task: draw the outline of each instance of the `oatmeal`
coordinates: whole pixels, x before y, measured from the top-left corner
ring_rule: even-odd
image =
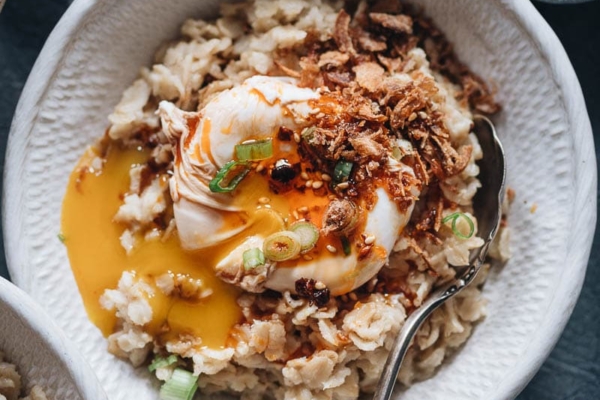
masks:
[[[487,85],[456,58],[449,43],[428,19],[397,2],[346,4],[319,0],[257,1],[221,5],[221,16],[214,21],[188,20],[181,27],[182,38],[159,49],[154,66],[143,69],[110,116],[106,135],[88,151],[71,177],[63,212],[63,232],[71,263],[90,317],[108,337],[109,351],[137,366],[146,364],[163,383],[162,396],[180,385],[191,394],[198,386],[203,394],[229,392],[245,398],[349,399],[374,390],[392,342],[407,316],[423,302],[434,288],[453,278],[468,261],[470,251],[482,245],[471,201],[479,186],[477,161],[484,157],[473,130],[472,112],[491,114],[499,110]],[[404,386],[430,377],[445,358],[468,339],[475,323],[485,318],[486,309],[480,288],[489,268],[484,266],[475,283],[439,308],[421,328],[398,376]],[[491,254],[502,261],[508,257],[508,229],[504,224]],[[86,216],[91,208],[97,210],[93,222]]]

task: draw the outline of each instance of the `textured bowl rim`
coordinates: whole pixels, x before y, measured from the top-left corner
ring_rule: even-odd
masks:
[[[575,181],[576,196],[571,209],[571,226],[566,259],[570,260],[571,268],[562,273],[559,283],[551,298],[550,310],[555,312],[545,314],[537,329],[530,345],[522,355],[521,362],[503,379],[497,383],[494,394],[498,398],[514,398],[534,376],[559,339],[578,299],[584,279],[596,225],[596,191],[597,183],[596,160],[591,126],[580,84],[567,54],[555,33],[530,2],[519,0],[493,0],[512,13],[517,21],[529,35],[550,67],[554,81],[561,92],[573,141]],[[53,30],[36,61],[21,95],[12,123],[7,147],[2,206],[2,218],[7,265],[14,282],[28,292],[32,289],[30,271],[22,266],[26,264],[28,256],[23,240],[22,213],[19,207],[26,195],[20,184],[23,172],[21,155],[25,154],[29,134],[32,130],[39,111],[38,107],[70,48],[77,32],[85,27],[87,21],[102,4],[103,0],[75,0]]]
[[[63,332],[39,305],[25,292],[5,279],[0,278],[0,301],[10,309],[25,323],[30,327],[37,337],[41,339],[43,346],[49,350],[57,361],[64,365],[70,374],[70,378],[82,398],[88,400],[106,400],[107,398],[98,379],[87,362]],[[13,360],[17,365],[19,369],[18,360]]]
[[[571,210],[571,225],[566,260],[570,260],[571,270],[564,270],[560,277],[560,282],[552,296],[548,309],[556,312],[547,312],[534,334],[530,345],[522,356],[523,362],[519,364],[502,380],[496,386],[501,395],[516,397],[533,377],[559,340],[577,302],[584,280],[596,227],[597,209],[597,179],[596,158],[593,135],[590,121],[580,84],[567,54],[558,37],[531,2],[518,0],[499,0],[517,16],[523,29],[527,31],[551,69],[553,79],[561,91],[563,104],[567,112],[568,122],[573,139],[575,182],[576,195]],[[575,243],[580,243],[576,248]]]

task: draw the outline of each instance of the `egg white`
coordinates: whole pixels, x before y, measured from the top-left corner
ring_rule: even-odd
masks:
[[[183,248],[194,250],[214,246],[243,232],[250,222],[224,231],[225,222],[223,216],[224,212],[241,213],[247,212],[234,205],[232,195],[209,192],[208,184],[220,168],[234,158],[235,145],[247,140],[273,137],[282,125],[295,130],[306,126],[311,111],[310,100],[319,99],[320,95],[317,91],[298,87],[295,79],[278,77],[256,76],[247,80],[241,85],[225,91],[216,96],[198,113],[186,113],[167,102],[161,102],[159,109],[165,133],[177,143],[176,158],[174,174],[170,182],[171,193],[174,201],[174,216]],[[295,282],[301,278],[313,279],[324,283],[334,295],[345,293],[363,284],[376,274],[387,261],[398,235],[407,224],[412,212],[412,206],[402,213],[390,197],[385,188],[381,187],[376,189],[377,201],[373,209],[368,212],[363,234],[375,236],[374,246],[379,249],[360,259],[356,251],[346,256],[342,252],[308,261],[303,261],[294,267],[275,268],[266,281],[265,287],[278,291],[294,290]],[[243,268],[242,250],[246,248],[249,241],[260,248],[265,238],[259,234],[246,238],[227,256],[218,263],[220,268]],[[412,169],[396,161],[387,167],[398,173],[407,172],[414,175]],[[190,132],[186,121],[191,117],[200,118],[195,131]],[[413,188],[413,195],[418,196],[418,192]]]

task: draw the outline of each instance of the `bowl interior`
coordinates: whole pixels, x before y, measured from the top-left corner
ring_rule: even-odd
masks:
[[[581,207],[580,199],[594,193],[595,169],[593,154],[582,155],[579,150],[590,134],[585,125],[574,125],[574,107],[585,121],[586,116],[578,87],[569,93],[557,76],[555,63],[571,68],[560,46],[549,62],[548,49],[552,43],[539,43],[539,36],[549,32],[530,4],[519,0],[491,0],[486,2],[421,0],[412,2],[421,5],[454,44],[459,55],[471,68],[496,86],[503,110],[494,120],[506,150],[508,170],[507,184],[517,192],[509,219],[512,230],[512,258],[504,268],[493,270],[483,294],[489,299],[488,318],[476,328],[469,342],[443,366],[434,378],[411,387],[403,393],[402,399],[505,399],[516,395],[550,350],[570,313],[583,277],[595,219],[595,206],[590,199]],[[55,238],[60,229],[61,205],[69,174],[86,146],[94,142],[107,128],[107,117],[142,66],[148,65],[160,43],[177,36],[178,26],[188,17],[206,17],[216,14],[217,1],[181,0],[175,5],[160,0],[102,1],[75,1],[42,52],[16,114],[7,161],[7,188],[17,195],[5,199],[5,225],[7,244],[9,267],[15,282],[33,296],[79,346],[93,367],[111,399],[157,398],[157,389],[144,371],[137,371],[107,353],[106,344],[99,331],[88,321],[62,244]],[[576,223],[583,229],[582,240],[574,241],[570,237]],[[583,172],[591,178],[583,190],[577,177]],[[554,304],[557,295],[572,292],[565,301]],[[576,206],[584,218],[574,218]],[[580,258],[568,258],[571,253],[582,254]]]
[[[48,318],[42,308],[30,299],[27,294],[5,280],[0,278],[0,350],[4,353],[6,361],[15,364],[22,378],[22,385],[27,394],[33,385],[38,385],[42,388],[49,399],[90,399],[106,399],[98,381],[87,364],[74,348],[72,343],[60,332],[58,327]]]

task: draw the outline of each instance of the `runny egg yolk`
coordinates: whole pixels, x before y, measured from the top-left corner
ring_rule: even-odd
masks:
[[[97,156],[91,148],[82,158],[70,178],[63,205],[61,229],[72,269],[86,309],[91,320],[107,336],[115,330],[116,319],[113,311],[107,311],[100,306],[99,298],[106,289],[115,289],[123,272],[132,271],[152,287],[154,294],[149,299],[153,312],[152,321],[144,328],[158,340],[168,340],[182,334],[191,334],[202,339],[202,344],[212,348],[224,347],[230,328],[242,318],[236,302],[239,292],[236,288],[221,281],[214,276],[211,263],[225,256],[215,248],[200,252],[187,252],[182,249],[178,236],[173,234],[165,243],[160,240],[143,242],[128,256],[118,240],[125,227],[112,221],[122,201],[122,196],[129,190],[129,172],[131,165],[147,162],[148,153],[136,150],[122,150],[115,146],[110,148],[101,172],[97,174],[88,167]],[[164,295],[155,285],[155,278],[169,271],[179,275],[202,280],[204,287],[212,290],[212,295],[200,301],[191,301]]]

